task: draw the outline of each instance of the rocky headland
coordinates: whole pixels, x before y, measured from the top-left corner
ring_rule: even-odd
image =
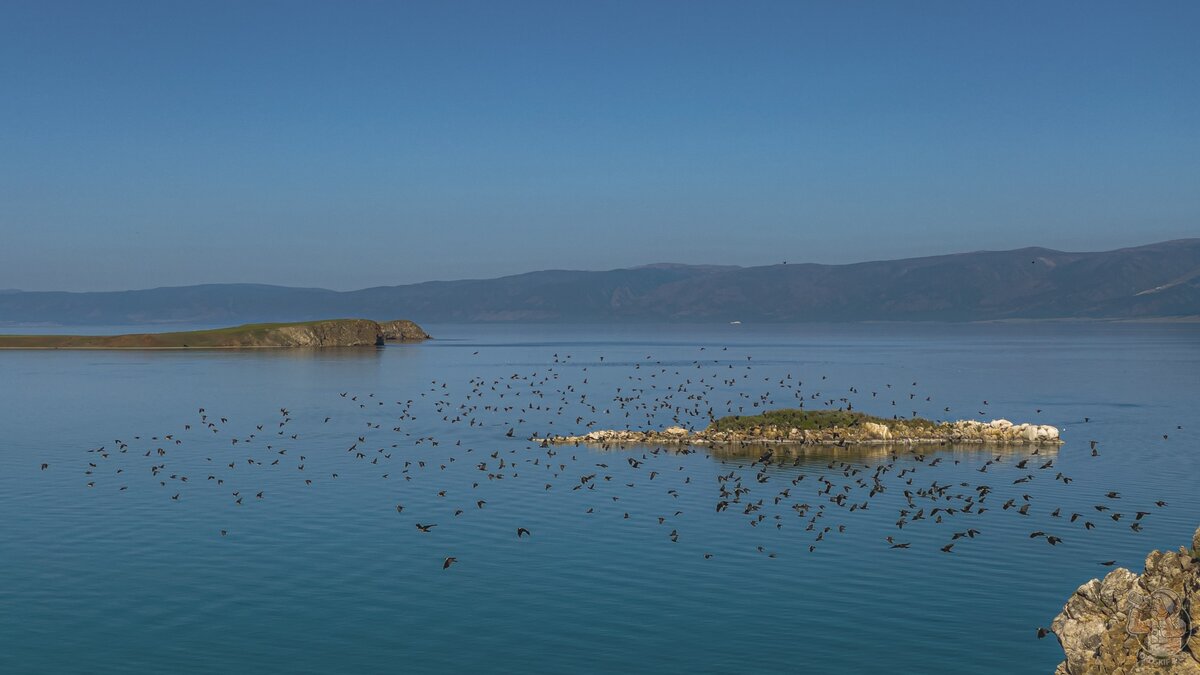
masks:
[[[379,322],[363,319],[336,319],[295,323],[251,324],[227,328],[197,331],[99,336],[69,335],[16,335],[0,336],[0,349],[181,349],[198,348],[209,349],[226,348],[351,347],[384,345],[387,341],[414,342],[431,338],[416,323],[406,320]]]
[[[1125,568],[1115,568],[1102,579],[1093,579],[1078,588],[1050,627],[1063,648],[1066,658],[1056,669],[1056,675],[1094,675],[1118,673],[1129,675],[1146,675],[1163,673],[1200,675],[1200,621],[1194,614],[1200,611],[1200,532],[1199,528],[1193,536],[1190,550],[1183,546],[1177,551],[1152,551],[1146,559],[1143,573],[1139,575]]]
[[[754,443],[837,445],[972,443],[1010,445],[1060,445],[1059,429],[1049,425],[1017,424],[1002,419],[986,422],[968,420],[937,422],[919,418],[901,419],[885,419],[856,412],[835,410],[777,410],[754,416],[730,416],[713,421],[705,429],[695,431],[679,426],[658,430],[597,430],[580,435],[554,436],[542,439],[551,444],[596,443],[611,444],[714,445]]]
[[[390,321],[379,322],[380,334],[384,341],[417,342],[432,338],[418,324],[409,320],[394,320]]]

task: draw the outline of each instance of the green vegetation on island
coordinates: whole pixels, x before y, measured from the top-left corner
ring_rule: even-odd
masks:
[[[713,421],[706,430],[724,432],[747,431],[758,428],[770,427],[807,430],[825,429],[836,427],[853,427],[867,421],[883,424],[884,419],[854,411],[838,410],[779,409],[749,416],[739,415],[726,416]]]
[[[363,319],[334,319],[289,323],[263,323],[196,331],[95,336],[81,335],[0,335],[0,349],[200,349],[376,346],[390,341],[409,342],[421,341],[430,337],[414,322],[403,320],[380,322]]]

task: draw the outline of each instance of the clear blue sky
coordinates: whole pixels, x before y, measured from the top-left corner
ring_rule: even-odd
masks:
[[[788,261],[842,262],[1033,245],[1092,251],[1200,234],[1200,2],[528,2],[69,2],[8,0],[0,4],[0,288],[87,290],[219,282],[260,282],[344,289],[436,279],[491,276],[547,268],[604,269],[663,261],[752,265]]]

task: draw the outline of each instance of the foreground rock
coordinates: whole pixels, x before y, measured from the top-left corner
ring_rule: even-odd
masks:
[[[1191,550],[1182,547],[1178,552],[1153,552],[1146,558],[1144,571],[1140,576],[1124,568],[1116,568],[1102,579],[1094,579],[1078,588],[1051,625],[1063,649],[1067,659],[1056,668],[1057,675],[1086,675],[1106,673],[1137,675],[1156,673],[1174,673],[1200,675],[1200,623],[1193,615],[1200,610],[1200,535],[1199,528],[1193,537]]]
[[[1006,420],[983,422],[967,420],[951,422],[934,422],[917,418],[892,420],[841,411],[777,411],[752,418],[721,418],[699,432],[676,426],[661,430],[599,430],[576,436],[556,436],[545,439],[550,444],[588,443],[711,445],[751,443],[773,443],[839,445],[859,445],[909,443],[976,443],[1026,445],[1057,445],[1062,443],[1058,429],[1049,425],[1014,424]]]
[[[255,324],[219,329],[199,331],[101,336],[48,335],[44,336],[0,336],[0,348],[15,349],[166,349],[211,348],[348,347],[382,345],[389,341],[413,342],[428,339],[429,335],[414,322],[403,320],[380,322],[362,319],[337,319],[295,323]]]

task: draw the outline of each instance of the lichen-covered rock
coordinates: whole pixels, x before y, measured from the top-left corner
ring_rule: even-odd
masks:
[[[1143,574],[1139,575],[1123,568],[1114,569],[1102,580],[1094,579],[1079,587],[1053,622],[1051,628],[1063,648],[1066,659],[1055,671],[1063,675],[1088,675],[1106,673],[1126,673],[1132,675],[1147,675],[1151,673],[1200,674],[1200,629],[1191,614],[1200,611],[1200,562],[1194,556],[1195,551],[1182,548],[1177,552],[1151,552],[1146,559]],[[1192,543],[1200,541],[1198,529]]]

